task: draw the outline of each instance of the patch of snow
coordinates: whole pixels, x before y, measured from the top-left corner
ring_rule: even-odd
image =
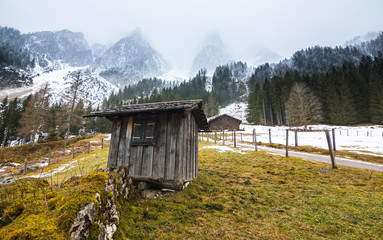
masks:
[[[219,115],[226,114],[238,119],[242,120],[243,122],[247,122],[246,119],[246,115],[247,103],[240,102],[238,103],[233,103],[229,105],[224,108],[221,108],[219,111]]]
[[[334,129],[335,135],[336,150],[356,151],[361,154],[368,154],[376,156],[383,156],[383,127],[378,125],[372,126],[359,126],[355,127],[320,125],[311,125],[307,127],[316,130],[329,130]],[[253,142],[252,132],[255,128],[257,136],[257,142],[269,143],[269,128],[271,131],[271,142],[286,145],[286,129],[290,129],[290,127],[282,126],[269,126],[255,125],[241,124],[240,128],[244,130],[243,141]],[[298,132],[298,146],[310,146],[324,149],[328,149],[328,145],[325,134],[324,132]],[[295,137],[293,132],[289,132],[289,137],[288,141],[291,146],[295,146]],[[332,134],[330,130],[331,139],[332,141]],[[366,151],[371,153],[362,152],[360,151]]]
[[[10,162],[6,164],[10,165],[16,167],[16,166],[20,166],[22,164],[14,162]]]
[[[106,141],[110,141],[111,139],[111,134],[106,134],[107,138],[103,140]]]
[[[221,152],[226,152],[230,151],[242,154],[246,154],[246,152],[243,152],[227,146],[217,145],[213,145],[215,146],[204,146],[203,149],[216,149],[219,151],[217,152],[223,153]]]

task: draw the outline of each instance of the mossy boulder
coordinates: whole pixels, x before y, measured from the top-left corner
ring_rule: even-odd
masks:
[[[83,177],[73,177],[60,185],[50,186],[46,181],[42,181],[38,179],[23,179],[3,187],[3,194],[0,195],[1,219],[0,239],[112,239],[119,226],[120,218],[121,206],[128,204],[127,200],[131,199],[133,195],[134,189],[132,180],[127,176],[128,170],[125,166],[113,169],[108,169],[102,172],[93,173]]]

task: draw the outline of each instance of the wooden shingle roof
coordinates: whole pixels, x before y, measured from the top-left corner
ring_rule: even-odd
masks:
[[[199,128],[202,130],[209,130],[209,125],[208,125],[206,116],[203,111],[202,106],[202,100],[198,100],[186,100],[178,101],[160,102],[139,104],[135,104],[127,105],[111,109],[107,109],[99,111],[92,112],[84,117],[105,117],[109,118],[121,116],[128,116],[142,114],[152,114],[170,112],[192,112],[195,116],[197,120]]]

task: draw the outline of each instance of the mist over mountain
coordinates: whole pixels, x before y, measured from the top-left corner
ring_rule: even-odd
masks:
[[[104,52],[100,57],[96,59],[92,70],[99,72],[100,75],[112,83],[118,86],[124,86],[138,81],[144,78],[157,76],[162,74],[169,70],[169,66],[166,60],[144,39],[140,30],[136,30],[129,36],[120,40],[112,46],[106,50]]]
[[[47,31],[24,34],[14,28],[0,27],[0,89],[15,88],[13,96],[25,96],[38,90],[46,83],[51,83],[52,92],[56,94],[55,101],[60,101],[60,92],[69,86],[68,77],[75,71],[80,71],[87,87],[92,90],[82,96],[97,106],[101,105],[102,99],[107,97],[119,88],[136,83],[145,78],[149,79],[160,76],[169,76],[170,64],[143,36],[140,30],[136,30],[124,38],[111,45],[95,44],[90,46],[82,33],[65,30],[54,32]],[[207,76],[215,77],[215,83],[220,82],[217,77],[221,75],[228,79],[234,79],[230,86],[236,89],[238,84],[241,84],[238,98],[245,99],[246,94],[245,87],[251,75],[251,82],[263,82],[275,75],[282,75],[287,71],[293,69],[305,74],[320,73],[328,71],[333,67],[339,67],[345,62],[358,63],[364,55],[375,56],[382,50],[382,33],[375,38],[375,33],[370,33],[362,37],[357,37],[350,41],[348,46],[335,48],[315,46],[295,52],[290,59],[281,60],[280,55],[262,46],[254,45],[241,53],[230,54],[219,33],[211,33],[202,42],[201,47],[194,59],[189,76],[194,76],[200,69],[207,69]],[[219,74],[232,66],[240,66],[240,71],[238,67],[230,74]],[[4,97],[13,92],[7,91],[0,94]],[[206,82],[211,82],[213,78],[208,77]],[[361,40],[373,38],[365,43]],[[240,61],[244,62],[238,65],[232,64]],[[240,76],[236,76],[236,72],[242,72]],[[170,80],[165,77],[163,80]]]
[[[356,36],[350,40],[346,41],[344,45],[346,46],[359,45],[365,42],[367,42],[375,39],[379,36],[379,32],[369,32],[361,36]]]
[[[277,62],[283,59],[279,54],[274,52],[267,48],[260,45],[254,45],[250,47],[239,56],[236,58],[239,58],[248,63],[249,65],[256,66],[266,63],[266,62],[271,63]]]
[[[228,52],[222,40],[220,35],[217,33],[210,33],[206,38],[201,49],[199,51],[194,59],[190,72],[191,76],[197,73],[201,69],[206,68],[207,72],[212,74],[217,66],[224,65],[235,61],[233,58]]]

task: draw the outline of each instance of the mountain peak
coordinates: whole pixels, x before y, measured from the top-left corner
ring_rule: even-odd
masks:
[[[220,48],[224,48],[224,44],[220,35],[218,32],[211,32],[205,37],[204,44],[205,45],[209,45],[214,46]]]

